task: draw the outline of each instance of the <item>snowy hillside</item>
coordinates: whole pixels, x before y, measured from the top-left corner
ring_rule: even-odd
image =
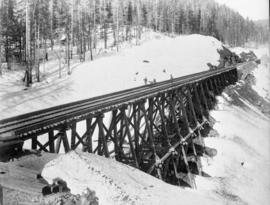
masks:
[[[98,58],[94,61],[87,61],[83,63],[73,62],[73,72],[71,76],[64,75],[60,80],[58,76],[58,66],[57,61],[47,63],[44,70],[41,64],[42,75],[46,77],[41,83],[36,83],[26,91],[22,81],[23,72],[16,71],[5,73],[0,79],[0,108],[1,118],[5,118],[24,113],[78,100],[100,95],[137,86],[144,85],[144,79],[147,79],[148,83],[153,80],[160,81],[202,71],[208,69],[206,64],[209,62],[215,65],[218,64],[219,55],[216,50],[221,48],[222,43],[212,37],[199,35],[179,36],[172,38],[161,34],[151,33],[144,33],[143,42],[140,46],[127,46],[118,53],[107,53],[107,56]]]

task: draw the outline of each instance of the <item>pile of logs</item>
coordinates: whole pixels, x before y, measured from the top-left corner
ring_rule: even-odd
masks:
[[[216,51],[219,53],[220,57],[219,61],[219,65],[216,66],[211,64],[212,63],[207,63],[207,64],[210,69],[211,70],[224,68],[229,66],[236,65],[238,63],[242,63],[243,61],[237,54],[231,51],[227,48],[224,46],[221,47],[223,48]]]
[[[253,51],[245,52],[240,53],[240,56],[230,50],[224,46],[222,46],[222,49],[218,50],[219,56],[220,54],[219,65],[216,66],[211,64],[212,63],[207,63],[207,65],[211,71],[212,70],[219,69],[235,65],[238,63],[240,63],[254,61],[258,64],[260,64],[260,58],[259,60]]]
[[[241,58],[243,62],[254,61],[258,60],[257,59],[257,57],[253,51],[252,51],[247,52],[249,53],[245,52],[240,53]]]

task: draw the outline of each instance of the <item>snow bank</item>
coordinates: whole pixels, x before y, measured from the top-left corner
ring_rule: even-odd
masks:
[[[48,182],[52,182],[56,178],[60,178],[67,182],[67,184],[73,194],[81,194],[85,191],[87,187],[95,191],[101,205],[126,205],[130,204],[137,205],[159,205],[170,204],[175,205],[179,204],[193,205],[200,201],[201,204],[215,204],[216,197],[212,196],[207,196],[206,192],[198,192],[194,190],[185,190],[181,188],[167,184],[141,171],[118,162],[112,159],[108,159],[97,155],[75,151],[73,151],[67,154],[59,156],[58,158],[48,163],[43,170],[42,175]]]
[[[72,64],[73,72],[71,76],[64,75],[65,71],[63,69],[61,79],[58,78],[58,65],[57,61],[47,62],[45,69],[42,64],[41,69],[42,76],[47,78],[40,83],[35,83],[30,89],[26,90],[21,80],[23,73],[9,73],[0,78],[0,106],[1,118],[5,118],[24,113],[57,105],[104,94],[129,88],[144,85],[144,79],[147,79],[148,83],[151,81],[161,81],[206,70],[208,70],[207,63],[217,65],[219,57],[217,50],[221,48],[222,44],[214,38],[209,36],[196,35],[178,36],[173,38],[152,32],[153,33],[145,33],[144,43],[139,46],[126,47],[118,53],[107,53],[107,56],[82,63],[73,60]]]

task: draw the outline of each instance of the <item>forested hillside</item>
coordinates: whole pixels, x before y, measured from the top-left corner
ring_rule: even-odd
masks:
[[[249,41],[256,41],[260,43],[267,41],[267,31],[265,27],[256,24],[250,20],[244,18],[238,13],[223,5],[219,5],[213,0],[2,0],[0,11],[0,47],[0,67],[2,62],[6,62],[9,69],[9,61],[15,61],[25,65],[26,67],[25,81],[28,86],[32,81],[32,70],[35,69],[36,78],[39,82],[39,65],[41,61],[48,60],[48,50],[55,50],[54,54],[59,60],[63,58],[67,66],[68,73],[70,73],[70,61],[76,55],[81,61],[85,61],[86,55],[89,55],[92,61],[97,50],[97,44],[102,42],[104,50],[114,46],[118,51],[120,43],[134,39],[139,40],[143,31],[148,29],[171,34],[191,34],[196,33],[213,36],[225,43],[235,46],[240,46]],[[61,54],[61,49],[64,54]]]

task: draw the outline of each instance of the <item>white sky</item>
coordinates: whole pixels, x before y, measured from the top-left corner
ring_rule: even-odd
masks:
[[[269,0],[215,0],[218,2],[222,4],[224,4],[233,9],[239,12],[242,16],[247,17],[248,17],[253,20],[265,19],[269,19]]]

